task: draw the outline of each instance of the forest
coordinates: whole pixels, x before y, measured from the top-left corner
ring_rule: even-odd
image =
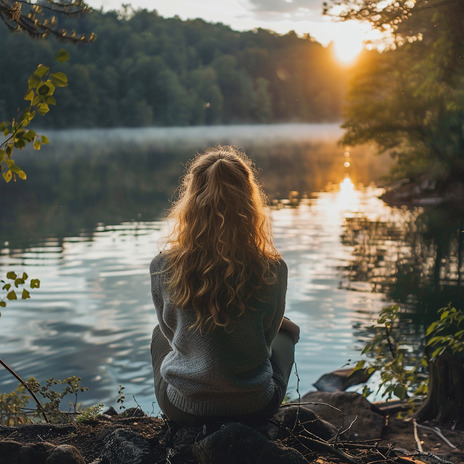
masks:
[[[57,27],[86,34],[95,33],[96,41],[66,46],[71,58],[61,69],[68,77],[69,87],[63,90],[59,105],[38,123],[43,127],[63,128],[78,127],[113,127],[176,126],[245,123],[340,121],[347,79],[345,70],[335,62],[329,47],[324,47],[308,35],[302,38],[292,32],[282,35],[262,29],[239,33],[220,23],[212,24],[199,19],[183,21],[177,17],[167,19],[158,15],[156,11],[126,9],[122,12],[107,12],[95,11],[77,18],[60,17]],[[0,30],[2,49],[0,73],[0,120],[10,119],[23,99],[29,73],[40,63],[52,63],[54,54],[64,45],[55,39],[31,41],[26,35],[13,33],[3,26]]]

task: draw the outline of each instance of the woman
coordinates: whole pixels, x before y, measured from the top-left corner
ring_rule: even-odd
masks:
[[[284,397],[293,362],[294,347],[299,335],[298,326],[283,318],[287,283],[287,267],[274,247],[264,207],[265,199],[255,179],[250,160],[235,148],[218,146],[194,158],[181,185],[180,194],[169,215],[173,227],[168,239],[167,249],[154,258],[150,266],[152,295],[159,322],[153,333],[151,349],[156,395],[160,408],[169,419],[184,424],[202,424],[208,421],[228,420],[257,421],[270,417],[277,411]]]

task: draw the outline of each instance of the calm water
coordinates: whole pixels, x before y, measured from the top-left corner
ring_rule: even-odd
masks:
[[[159,414],[154,400],[149,352],[150,337],[156,318],[150,295],[148,268],[150,260],[162,245],[163,227],[162,215],[187,159],[198,150],[215,143],[233,143],[244,147],[262,171],[260,178],[273,204],[270,211],[276,243],[290,269],[286,314],[301,326],[302,331],[296,354],[299,377],[292,375],[289,392],[294,397],[309,390],[320,375],[342,367],[351,359],[357,359],[368,332],[364,329],[399,290],[398,263],[414,261],[415,246],[423,231],[417,224],[424,211],[388,207],[379,197],[383,190],[368,182],[387,169],[367,151],[351,152],[349,169],[344,166],[346,159],[335,141],[340,132],[337,126],[296,125],[267,128],[221,128],[214,136],[213,129],[189,129],[185,136],[172,130],[71,132],[55,134],[57,148],[39,163],[26,155],[24,165],[30,180],[9,190],[2,186],[1,195],[16,208],[2,219],[1,234],[0,276],[10,270],[23,271],[41,280],[41,288],[33,291],[31,300],[9,303],[0,320],[1,358],[12,365],[23,377],[35,376],[39,380],[79,375],[90,391],[81,395],[80,400],[87,405],[98,403],[116,406],[118,384],[125,385],[126,407],[138,404],[148,413]],[[450,231],[449,273],[441,277],[439,285],[461,289],[462,251]],[[436,258],[436,247],[429,234],[422,240],[421,255],[428,253],[426,263]],[[17,383],[3,369],[0,373],[0,391],[11,391]],[[424,297],[418,289],[405,295],[410,306]],[[426,278],[427,268],[417,271]]]

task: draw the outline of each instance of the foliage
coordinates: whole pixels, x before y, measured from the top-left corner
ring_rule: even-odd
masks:
[[[14,391],[7,394],[5,393],[0,395],[0,424],[7,425],[29,423],[41,419],[45,412],[49,422],[56,423],[70,422],[75,417],[81,414],[80,405],[77,400],[78,393],[89,390],[80,384],[81,377],[72,376],[62,380],[51,378],[46,380],[44,385],[41,385],[35,378],[31,377],[25,382],[25,386],[21,385]],[[44,400],[32,410],[27,408],[31,396],[25,392],[26,389],[41,397]],[[84,410],[84,420],[88,419],[96,414],[99,406]],[[61,410],[63,399],[69,395],[73,398],[69,403],[69,407],[68,411]],[[58,385],[62,387],[58,392],[56,388]]]
[[[25,424],[29,422],[29,420],[26,413],[24,412],[30,398],[25,392],[24,386],[20,385],[16,390],[10,393],[0,393],[0,424],[8,426],[16,426]]]
[[[370,328],[374,330],[374,336],[362,351],[362,354],[375,357],[373,361],[360,360],[357,364],[355,370],[366,368],[369,373],[378,372],[380,376],[380,382],[376,393],[389,400],[394,396],[401,400],[408,399],[412,400],[427,393],[426,382],[420,377],[427,365],[425,357],[418,359],[409,357],[406,348],[399,343],[394,337],[398,322],[399,306],[395,305],[383,309],[380,314],[375,325]],[[375,392],[365,385],[363,393],[366,397]]]
[[[103,404],[99,404],[97,405],[91,406],[86,408],[79,412],[79,414],[76,418],[76,422],[80,424],[82,424],[90,422],[96,420],[97,418],[101,413],[103,409]]]
[[[13,158],[14,150],[21,150],[32,142],[34,150],[39,150],[43,144],[49,143],[48,138],[44,135],[40,136],[34,130],[27,128],[37,114],[42,116],[48,113],[51,105],[56,105],[54,94],[56,87],[67,87],[67,76],[62,72],[58,72],[52,73],[49,67],[40,64],[28,80],[28,88],[24,96],[24,100],[29,101],[29,106],[24,109],[19,115],[10,122],[4,122],[0,123],[0,129],[5,137],[5,139],[0,145],[0,170],[5,181],[10,182],[13,178],[16,182],[17,177],[25,181],[27,175],[15,162]],[[66,50],[62,49],[55,55],[56,60],[61,63],[69,60],[69,55]]]
[[[464,81],[463,77],[464,63],[461,58],[464,52],[464,10],[459,0],[446,0],[382,2],[377,0],[338,0],[332,3],[342,6],[341,20],[356,19],[370,22],[374,28],[389,31],[393,39],[390,49],[383,53],[367,52],[352,77],[347,102],[343,127],[347,129],[342,143],[354,145],[371,141],[376,143],[381,151],[389,151],[397,160],[395,176],[415,178],[422,176],[445,182],[452,180],[464,183]]]
[[[23,31],[35,38],[44,38],[50,35],[62,40],[70,42],[87,42],[93,40],[93,36],[87,37],[84,34],[79,36],[73,31],[70,36],[66,30],[58,28],[55,16],[49,17],[51,12],[62,15],[80,15],[87,12],[88,8],[83,0],[72,0],[68,1],[62,0],[57,1],[53,0],[48,0],[41,2],[23,0],[19,1],[4,0],[0,0],[0,18],[7,26],[12,31]]]
[[[30,299],[30,293],[25,286],[29,278],[28,274],[24,272],[21,276],[20,276],[13,271],[9,271],[6,275],[6,280],[0,280],[0,283],[4,285],[2,285],[2,289],[6,295],[6,300],[12,301],[13,300],[17,300],[19,295],[21,299]],[[30,289],[40,288],[40,279],[30,279],[29,282]],[[0,300],[0,307],[6,308],[7,302],[2,298]],[[21,293],[19,294],[20,289]]]
[[[452,356],[464,352],[464,311],[456,309],[451,303],[439,310],[440,318],[429,326],[426,333],[426,337],[430,337],[427,342],[427,346],[435,348],[430,355],[430,359],[434,359],[448,352]]]
[[[398,304],[383,309],[376,323],[372,328],[375,332],[373,338],[365,347],[361,353],[370,356],[374,356],[374,361],[363,360],[358,362],[355,369],[367,368],[369,373],[378,372],[380,376],[380,382],[376,393],[389,400],[394,396],[401,400],[408,399],[412,404],[415,399],[422,398],[428,393],[428,378],[426,374],[431,361],[445,355],[455,355],[464,353],[464,311],[456,309],[451,303],[438,310],[439,319],[430,324],[425,333],[426,340],[423,356],[417,359],[408,355],[408,349],[401,345],[394,337],[398,338],[398,327],[400,312]],[[374,392],[366,385],[363,392],[366,397]],[[427,354],[427,347],[434,347],[433,352]]]
[[[283,35],[261,29],[245,32],[237,32],[222,24],[211,24],[198,19],[184,21],[179,18],[162,18],[154,11],[141,10],[135,11],[129,8],[123,13],[94,11],[78,19],[78,30],[96,32],[97,40],[89,46],[78,44],[73,52],[72,64],[67,64],[65,70],[70,82],[69,88],[65,90],[58,106],[43,122],[43,127],[119,127],[221,124],[238,122],[339,121],[346,80],[346,71],[336,64],[329,49],[322,46],[309,36],[299,37],[293,32]],[[0,119],[13,111],[20,96],[13,85],[26,78],[25,70],[30,68],[38,57],[43,63],[48,59],[53,43],[42,41],[26,45],[32,52],[24,53],[24,41],[21,36],[0,30],[0,37],[5,51],[0,59]],[[63,28],[71,28],[74,18],[62,18]],[[23,64],[14,71],[16,57],[21,54]]]

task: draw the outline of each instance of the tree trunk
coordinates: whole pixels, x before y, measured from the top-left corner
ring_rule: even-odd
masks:
[[[428,395],[424,403],[415,415],[416,419],[421,420],[431,420],[446,423],[464,422],[464,362],[458,357],[446,354],[437,357],[430,365],[429,380],[429,390]]]

